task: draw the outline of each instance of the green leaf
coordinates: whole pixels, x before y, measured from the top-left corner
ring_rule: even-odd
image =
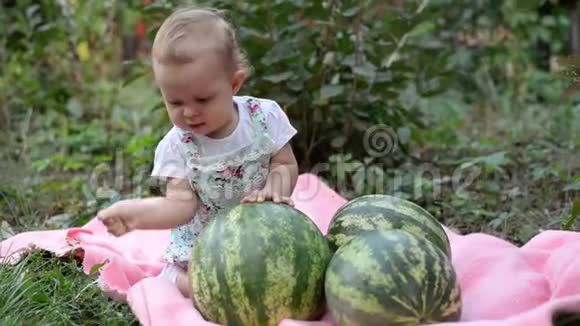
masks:
[[[486,168],[493,170],[498,169],[503,166],[509,163],[509,159],[506,156],[506,151],[501,151],[485,156],[478,157],[470,160],[462,164],[460,168],[465,168],[479,163],[483,163]]]
[[[578,200],[575,200],[572,209],[572,216],[577,217],[580,215],[580,199],[576,199]]]
[[[304,84],[302,81],[290,80],[286,85],[288,88],[289,89],[296,92],[302,91],[304,88]]]
[[[280,42],[274,45],[266,55],[261,58],[261,64],[268,66],[296,56],[300,56],[300,52],[296,50],[296,45],[291,41],[286,41],[284,42]]]
[[[488,165],[495,168],[499,167],[503,165],[507,162],[506,155],[505,156],[506,153],[502,151],[503,152],[499,152],[483,157],[482,160],[484,162]]]
[[[96,275],[100,270],[108,261],[107,260],[103,262],[93,265],[90,270],[89,275],[92,276]]]
[[[33,17],[36,13],[38,11],[41,9],[41,5],[37,4],[36,4],[29,6],[26,10],[26,15],[29,19]]]
[[[266,37],[266,35],[260,31],[247,26],[243,26],[239,28],[239,30],[240,36],[243,38],[247,38],[251,37],[260,39]]]
[[[566,185],[563,189],[563,191],[579,191],[580,189],[580,183],[576,182],[577,183],[570,183]]]
[[[409,127],[404,126],[397,129],[397,135],[401,144],[406,144],[409,142],[411,134],[411,131]]]
[[[353,66],[352,70],[354,74],[360,75],[365,77],[369,79],[374,79],[376,75],[376,67],[372,64],[368,62],[366,62],[361,65],[359,65]]]
[[[83,113],[83,107],[80,101],[77,99],[73,97],[67,102],[66,107],[67,111],[73,116],[76,118],[78,118],[82,117]]]
[[[46,293],[42,292],[35,292],[31,297],[31,298],[34,302],[41,303],[45,303],[49,302],[49,298]]]
[[[361,8],[357,5],[353,7],[342,11],[342,15],[345,17],[352,17],[356,15],[362,8]]]
[[[305,1],[303,0],[278,0],[274,3],[279,4],[286,2],[289,2],[293,4],[293,5],[301,8],[305,6]]]
[[[294,73],[287,71],[288,72],[283,72],[281,73],[264,76],[263,79],[269,81],[273,83],[279,83],[286,80],[290,79],[293,75],[294,77]]]
[[[335,148],[339,148],[343,147],[347,140],[347,137],[343,135],[339,135],[331,140],[331,146]]]
[[[573,225],[580,214],[580,199],[578,199],[574,201],[571,211],[571,215],[564,221],[563,229],[566,230],[571,230]]]
[[[344,86],[340,85],[325,85],[321,87],[320,92],[320,99],[322,100],[326,100],[334,97],[339,95],[344,92]]]
[[[516,8],[512,8],[517,10],[520,12],[530,12],[537,9],[541,4],[542,3],[538,0],[515,0],[514,7]]]
[[[353,54],[349,54],[345,56],[341,62],[341,64],[346,66],[353,67],[356,65],[355,57]]]
[[[408,37],[415,37],[427,34],[431,32],[435,27],[435,25],[432,21],[428,20],[429,21],[424,21],[415,26],[409,33],[408,31]]]
[[[506,221],[511,215],[510,213],[505,212],[501,212],[497,217],[487,224],[495,230],[498,230]]]

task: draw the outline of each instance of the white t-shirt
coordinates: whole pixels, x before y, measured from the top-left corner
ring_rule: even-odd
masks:
[[[196,135],[196,141],[202,157],[209,158],[237,151],[251,144],[255,139],[256,131],[247,106],[246,99],[251,98],[260,103],[260,107],[266,120],[268,134],[275,143],[275,153],[291,140],[297,131],[291,124],[285,113],[275,101],[267,99],[245,96],[233,96],[238,108],[239,115],[238,124],[233,132],[225,138],[215,139],[200,135]],[[161,140],[156,148],[152,176],[157,177],[166,177],[185,178],[188,176],[186,146],[180,138],[180,133],[178,128],[174,126]]]

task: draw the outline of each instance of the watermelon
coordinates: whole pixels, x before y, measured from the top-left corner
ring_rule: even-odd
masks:
[[[293,207],[268,201],[260,203],[248,203],[240,204],[209,222],[194,243],[188,270],[193,303],[206,320],[223,325],[278,325],[283,319],[310,320],[318,318],[324,311],[324,275],[332,254],[324,236],[308,216]]]
[[[461,292],[455,271],[448,256],[430,241],[405,231],[395,230],[378,230],[366,232],[354,238],[336,251],[328,266],[325,282],[325,293],[328,309],[337,326],[354,326],[415,325],[442,322],[459,321],[462,311]]]
[[[451,257],[450,243],[446,233],[442,226],[431,214],[421,207],[407,200],[382,194],[360,196],[348,202],[338,209],[330,222],[326,236],[329,242],[330,247],[333,252],[356,236],[364,232],[379,229],[387,230],[394,229],[400,229],[426,238],[431,241],[447,255]]]

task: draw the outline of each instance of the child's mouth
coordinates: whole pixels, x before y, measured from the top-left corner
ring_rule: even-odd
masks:
[[[189,127],[193,129],[197,129],[203,126],[206,123],[198,123],[196,124],[189,124]]]

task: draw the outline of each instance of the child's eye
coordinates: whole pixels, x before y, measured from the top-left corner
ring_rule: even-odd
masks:
[[[168,102],[171,106],[176,107],[177,107],[182,105],[182,102],[178,101],[170,101]]]
[[[213,98],[209,97],[205,97],[201,98],[197,98],[196,100],[200,103],[206,103],[208,102]]]

